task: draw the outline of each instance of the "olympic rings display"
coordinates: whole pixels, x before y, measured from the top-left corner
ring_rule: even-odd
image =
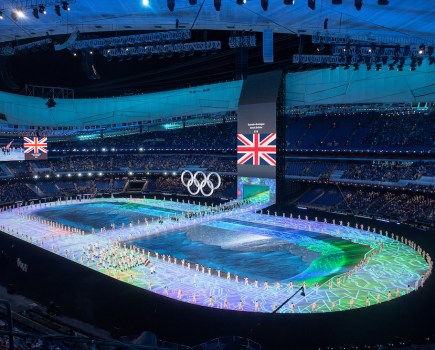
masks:
[[[181,175],[181,180],[182,184],[186,187],[191,195],[198,195],[200,191],[203,196],[208,197],[213,194],[214,190],[218,189],[221,185],[221,178],[219,174],[215,172],[211,172],[207,175],[202,171],[198,171],[194,173],[188,170],[184,170]],[[211,179],[214,174],[217,179],[217,185],[215,186]],[[203,188],[208,187],[210,192],[205,192]],[[188,174],[189,178],[186,183],[185,175]],[[198,179],[198,175],[202,175],[202,180]],[[192,186],[196,187],[196,190],[192,190]]]

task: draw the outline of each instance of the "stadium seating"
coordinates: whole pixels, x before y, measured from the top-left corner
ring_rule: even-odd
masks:
[[[287,118],[286,132],[287,150],[307,149],[312,150],[347,150],[412,151],[435,151],[435,114],[413,113],[409,114],[372,112],[370,113],[356,113],[345,115],[328,114],[306,118]]]
[[[307,152],[303,157],[287,156],[285,166],[286,179],[296,181],[306,181],[311,184],[311,189],[294,199],[295,203],[320,208],[347,211],[356,211],[366,214],[433,222],[433,215],[429,208],[435,185],[435,162],[415,159],[379,160],[371,158],[373,153],[379,155],[386,151],[429,152],[434,149],[435,131],[434,114],[387,114],[373,113],[331,114],[300,118],[286,117],[287,151],[298,150]],[[234,153],[236,145],[236,122],[222,124],[195,126],[172,130],[147,132],[113,137],[98,138],[93,140],[52,142],[49,146],[49,160],[6,162],[2,164],[0,175],[4,179],[0,184],[1,203],[42,197],[71,196],[79,194],[100,194],[121,193],[129,189],[127,182],[138,174],[148,178],[142,189],[147,193],[188,193],[177,177],[172,176],[172,172],[180,173],[183,169],[214,171],[226,176],[221,188],[214,193],[215,197],[236,198],[236,157]],[[317,149],[341,151],[349,149],[367,151],[365,158],[312,157],[309,152]],[[399,203],[410,212],[405,216],[397,206],[388,205],[392,201]],[[386,186],[381,195],[369,186]],[[324,183],[339,184],[341,191]],[[410,190],[418,191],[418,195],[413,196]],[[367,186],[362,189],[354,185]]]
[[[387,218],[404,222],[408,221],[426,224],[431,226],[435,225],[435,193],[429,194],[416,193],[412,192],[394,191],[383,189],[379,190],[346,187],[342,189],[335,188],[328,186],[324,186],[319,188],[312,188],[306,192],[297,199],[297,204],[315,208],[322,207],[338,211],[369,216]]]

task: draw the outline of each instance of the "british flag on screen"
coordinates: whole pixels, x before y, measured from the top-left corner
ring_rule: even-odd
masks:
[[[25,155],[25,159],[47,159],[47,152],[48,154],[47,146],[48,146],[46,137],[44,137],[40,139],[37,137],[29,138],[31,137],[24,137],[24,145],[23,145],[25,149],[24,153]]]
[[[272,133],[268,134],[237,134],[238,144],[237,148],[238,158],[237,165],[265,165],[276,166],[276,133]]]

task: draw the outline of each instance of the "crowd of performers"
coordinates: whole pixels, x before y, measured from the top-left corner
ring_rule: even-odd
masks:
[[[192,211],[187,211],[183,212],[179,215],[170,216],[169,219],[177,222],[181,220],[194,220],[203,218],[226,212],[230,212],[234,210],[239,209],[251,204],[251,201],[246,199],[241,201],[215,206],[204,206],[202,210]],[[63,230],[70,233],[74,233],[83,235],[87,233],[86,231],[75,227],[62,224],[52,220],[47,220],[40,217],[28,214],[23,210],[19,210],[18,215],[27,219],[59,229]],[[142,222],[139,218],[137,221],[131,221],[128,225],[130,229],[134,227],[137,222],[137,226],[142,225],[147,226],[152,223],[157,222],[160,224],[164,224],[164,217],[161,216],[150,221],[145,217]],[[59,204],[60,201],[46,203],[32,204],[40,208]],[[110,229],[114,230],[119,228],[124,229],[127,225],[123,222],[117,227],[115,223],[110,223]],[[13,206],[7,206],[0,208],[0,211],[12,211]],[[107,231],[107,227],[101,227],[98,232],[102,233]],[[97,231],[93,227],[89,233],[94,233]]]
[[[226,279],[228,283],[239,283],[248,288],[271,290],[277,292],[286,288],[291,292],[301,287],[308,292],[318,293],[321,286],[317,281],[309,287],[306,282],[299,281],[298,287],[291,281],[285,285],[280,282],[273,282],[253,280],[246,276],[240,276],[236,273],[215,269],[172,256],[144,250],[134,246],[128,246],[119,238],[113,241],[109,239],[109,243],[100,247],[98,243],[90,243],[82,248],[81,256],[77,257],[75,252],[62,251],[56,244],[51,244],[51,251],[72,259],[84,265],[91,266],[103,272],[107,272],[114,277],[133,284],[136,278],[143,278],[144,274],[138,274],[135,268],[143,266],[148,277],[148,289],[161,293],[161,287],[158,292],[153,286],[153,280],[152,276],[157,274],[157,263],[177,265],[192,271],[192,285],[196,287],[200,278],[216,278]],[[397,288],[382,295],[378,293],[365,296],[364,300],[365,306],[369,306],[373,302],[389,301],[394,298],[422,287],[432,271],[433,262],[429,254],[414,242],[403,237],[385,232],[384,235],[409,246],[416,251],[427,261],[429,268],[420,278],[415,281],[413,286],[407,285],[405,290]],[[354,275],[366,265],[378,254],[384,250],[384,243],[374,237],[372,249],[358,264],[345,273],[330,279],[324,285],[324,289],[342,288],[347,289],[346,282],[351,280]],[[184,219],[196,219],[206,216],[204,215],[234,210],[249,204],[248,200],[212,207],[205,207],[205,210],[185,212],[181,215]],[[208,306],[213,307],[217,305],[225,309],[248,310],[261,311],[261,306],[258,300],[251,306],[245,306],[242,299],[237,305],[230,305],[227,299],[216,301],[222,297],[210,295]],[[27,219],[59,229],[64,230],[66,234],[74,234],[85,235],[84,231],[77,228],[71,227],[30,215],[19,209],[19,214]],[[167,296],[176,294],[177,299],[197,304],[198,296],[194,291],[192,295],[186,295],[186,291],[180,288],[174,291],[165,286],[162,293]],[[17,235],[46,249],[50,249],[44,239],[32,242],[32,235],[25,235],[0,225],[0,229],[8,233]],[[316,312],[320,306],[316,301],[310,305],[311,312]],[[338,307],[337,301],[331,300],[329,308],[332,312]],[[349,309],[354,308],[356,301],[352,296],[349,300]],[[287,309],[291,312],[295,312],[296,307],[292,302]],[[273,304],[270,311],[275,311],[279,305]],[[356,225],[361,236],[363,227]],[[101,228],[100,232],[104,232],[106,228]],[[115,223],[110,228],[115,229]],[[358,307],[362,306],[360,299]],[[164,221],[161,217],[157,221]],[[130,222],[130,229],[134,224]],[[370,226],[366,229],[370,232]],[[137,225],[141,224],[139,219]],[[148,224],[145,218],[144,223]]]
[[[240,277],[237,273],[225,272],[218,269],[217,270],[173,256],[146,251],[135,246],[128,246],[120,241],[116,241],[101,249],[96,242],[82,248],[82,255],[79,262],[88,266],[92,263],[98,270],[111,268],[113,276],[119,279],[123,279],[132,284],[135,282],[134,268],[142,264],[149,272],[147,285],[148,289],[157,292],[153,285],[153,275],[157,274],[157,262],[168,264],[179,265],[183,268],[193,272],[193,278],[191,282],[194,288],[198,286],[199,278],[210,277],[216,277],[225,279],[230,283],[239,283],[248,288],[270,290],[275,293],[283,290],[292,293],[302,286],[306,292],[318,293],[321,285],[317,282],[309,287],[306,282],[296,285],[291,281],[285,284],[278,282],[272,283],[250,279],[246,276]],[[373,295],[367,295],[364,300],[365,306],[369,307],[373,303],[379,303],[406,294],[423,286],[432,271],[433,263],[429,255],[425,252],[412,241],[405,242],[426,259],[429,265],[429,270],[419,279],[415,281],[413,286],[407,285],[405,289],[397,288],[382,295],[378,292]],[[327,285],[329,290],[336,288],[347,288],[346,281],[350,281],[353,275],[365,266],[374,257],[384,249],[384,243],[379,242],[376,247],[360,262],[356,266],[345,273],[330,279]],[[250,307],[241,300],[235,305],[231,305],[225,297],[211,295],[207,306],[214,307],[218,305],[225,309],[233,309],[242,311],[248,308],[259,312],[261,306],[258,300]],[[162,290],[165,297],[170,294],[178,299],[194,303],[198,303],[198,294],[189,288],[190,294],[181,288],[170,291],[166,285]],[[314,301],[310,307],[311,312],[316,312],[319,306],[318,302]],[[329,310],[334,311],[338,306],[337,301],[331,300]],[[349,298],[349,309],[354,309],[356,300],[354,298]],[[295,303],[290,303],[288,312],[295,312],[296,308]],[[276,311],[279,305],[274,303],[269,311]]]

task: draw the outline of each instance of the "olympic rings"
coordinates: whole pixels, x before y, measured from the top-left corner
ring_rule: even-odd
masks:
[[[208,197],[213,194],[214,190],[218,189],[221,185],[221,178],[219,174],[215,172],[210,172],[207,176],[203,171],[198,171],[194,173],[188,170],[184,170],[181,175],[181,180],[182,184],[186,187],[191,195],[198,195],[200,191],[203,196]],[[216,176],[218,182],[216,187],[210,179],[212,175]],[[203,188],[208,187],[210,190],[210,192],[205,192]],[[186,183],[185,176],[187,174],[189,174],[189,178]],[[192,185],[196,186],[196,190],[192,190]],[[198,175],[202,175],[202,179],[198,179]]]

